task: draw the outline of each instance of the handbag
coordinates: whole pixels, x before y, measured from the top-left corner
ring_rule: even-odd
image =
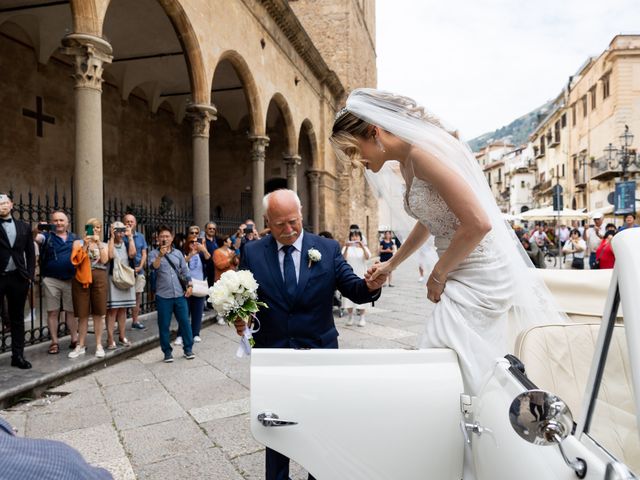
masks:
[[[170,259],[168,255],[165,255],[164,257],[175,272],[178,278],[180,285],[185,293],[187,289],[189,284],[189,280],[177,269],[175,265]]]
[[[123,263],[116,257],[113,264],[112,281],[115,287],[123,290],[127,290],[135,285],[135,273],[134,269]]]
[[[192,279],[192,296],[197,297],[207,297],[209,294],[209,286],[207,281],[205,280]]]
[[[580,269],[580,270],[584,269],[584,258],[580,258],[574,257],[571,265],[572,269]]]

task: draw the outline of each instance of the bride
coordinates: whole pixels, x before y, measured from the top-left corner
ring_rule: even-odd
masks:
[[[377,264],[368,272],[373,277],[390,273],[409,257],[433,234],[439,258],[427,280],[426,285],[428,304],[421,348],[448,347],[454,349],[458,355],[466,391],[475,395],[479,392],[497,357],[501,357],[513,350],[515,337],[522,329],[560,317],[549,292],[540,278],[536,276],[531,263],[508,224],[504,221],[477,161],[469,148],[435,118],[409,98],[373,89],[357,89],[350,94],[345,107],[336,117],[330,141],[339,157],[366,171],[374,182],[387,182],[385,190],[403,188],[395,179],[401,180],[384,163],[397,160],[404,183],[404,210],[417,221],[399,250],[390,261]]]

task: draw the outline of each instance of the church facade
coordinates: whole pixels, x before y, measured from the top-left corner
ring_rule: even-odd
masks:
[[[106,204],[113,199],[127,205],[163,203],[184,208],[200,226],[209,220],[254,218],[261,227],[263,194],[287,186],[300,194],[305,224],[314,231],[329,230],[342,239],[351,223],[358,223],[373,240],[377,226],[377,206],[361,174],[337,162],[328,142],[333,119],[351,88],[376,85],[374,0],[6,0],[0,7],[0,166],[3,173],[0,188],[18,193],[47,192],[55,183],[73,198],[73,219],[77,231],[89,217],[103,218]]]

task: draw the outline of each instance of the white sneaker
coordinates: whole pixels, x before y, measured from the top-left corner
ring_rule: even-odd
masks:
[[[78,345],[77,345],[74,350],[73,350],[68,354],[68,358],[74,359],[86,353],[86,347]]]
[[[194,343],[200,343],[201,341],[201,337],[199,336],[194,336]]]
[[[225,325],[226,322],[225,322],[224,318],[220,317],[218,317],[217,322],[218,325]]]
[[[181,336],[177,336],[174,342],[175,347],[176,346],[181,346],[183,345],[183,341]]]
[[[357,325],[359,327],[364,327],[366,324],[365,317],[363,316],[361,316],[359,321]]]
[[[346,326],[352,326],[354,325],[354,321],[353,316],[349,316],[347,322],[346,321]]]
[[[95,354],[95,357],[100,358],[106,357],[105,356],[105,351],[101,344],[98,346],[97,346]]]
[[[421,283],[424,282],[424,278],[422,275],[417,281]]]

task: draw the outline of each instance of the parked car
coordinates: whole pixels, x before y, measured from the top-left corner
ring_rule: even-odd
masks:
[[[640,311],[638,307],[640,276],[640,229],[628,229],[613,238],[616,260],[600,323],[581,322],[532,328],[520,336],[515,355],[498,359],[476,398],[462,395],[462,382],[455,352],[448,349],[406,350],[302,350],[260,349],[253,352],[251,370],[251,432],[259,442],[297,461],[319,480],[461,480],[465,448],[474,466],[477,480],[568,480],[578,478],[605,480],[631,479],[640,474],[640,438],[638,434],[640,403]],[[616,321],[620,303],[624,308],[624,322]]]

